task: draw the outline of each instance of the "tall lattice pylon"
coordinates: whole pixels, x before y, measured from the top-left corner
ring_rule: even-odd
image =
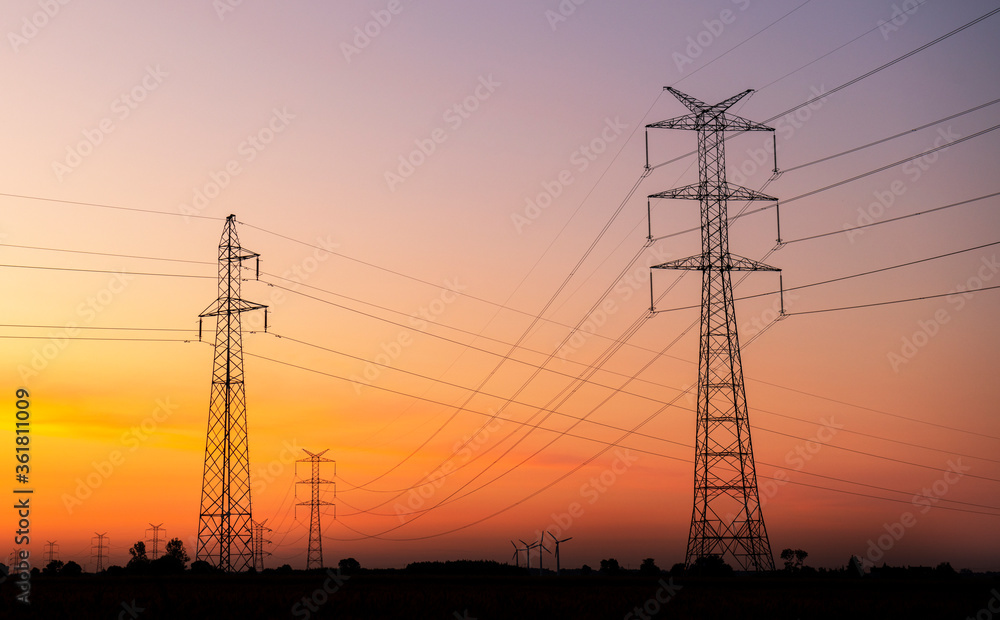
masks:
[[[264,531],[270,532],[274,530],[266,526],[267,519],[261,522],[252,521],[253,541],[253,568],[258,572],[263,571],[263,558],[265,554],[263,547],[265,543],[270,544],[272,541],[264,539]]]
[[[58,549],[59,545],[54,541],[47,541],[45,551],[45,560],[46,566],[52,562],[58,560],[59,551]]]
[[[266,326],[266,306],[244,300],[240,296],[242,262],[257,258],[259,274],[259,255],[240,246],[235,226],[235,215],[229,215],[219,245],[218,299],[201,314],[200,318],[217,317],[217,325],[202,490],[196,558],[227,572],[241,572],[249,569],[253,563],[252,549],[250,472],[242,344],[241,313],[265,308],[265,330]]]
[[[728,108],[753,91],[748,90],[715,105],[708,105],[670,87],[666,88],[690,110],[692,114],[648,125],[647,129],[655,128],[695,130],[698,140],[699,182],[649,197],[700,200],[702,241],[700,254],[654,266],[659,269],[697,270],[702,272],[702,288],[694,484],[694,505],[685,560],[689,566],[702,557],[717,555],[747,571],[774,570],[774,563],[760,506],[747,409],[731,279],[732,271],[780,271],[774,267],[729,253],[727,201],[731,199],[777,201],[773,197],[727,182],[725,166],[725,136],[727,131],[775,131],[768,127],[725,112]]]
[[[92,553],[95,558],[95,573],[102,572],[105,568],[105,563],[107,556],[107,549],[106,544],[107,540],[107,533],[96,533],[92,540],[97,541],[92,543]]]
[[[320,464],[324,462],[335,463],[335,461],[321,456],[329,450],[325,450],[315,454],[304,449],[302,450],[310,456],[296,461],[296,468],[298,463],[311,463],[311,478],[303,480],[298,480],[295,485],[308,483],[311,487],[310,500],[306,502],[300,502],[295,506],[310,506],[310,514],[309,544],[307,554],[306,569],[323,568],[322,545],[321,506],[334,506],[331,502],[320,499],[320,484],[336,484],[332,480],[320,479]],[[334,487],[334,497],[336,492]]]
[[[163,539],[162,533],[164,530],[162,523],[155,525],[150,522],[150,528],[146,529],[147,534],[152,531],[151,537],[147,538],[146,541],[151,544],[150,555],[153,560],[158,559],[160,553],[159,549],[161,540]]]

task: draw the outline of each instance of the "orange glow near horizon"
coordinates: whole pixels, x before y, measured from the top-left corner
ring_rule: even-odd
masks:
[[[653,270],[657,314],[649,315],[649,266],[700,252],[696,202],[653,200],[650,245],[645,196],[698,180],[692,156],[644,173],[644,125],[687,113],[661,86],[667,83],[710,103],[758,88],[734,113],[758,122],[841,85],[993,9],[985,0],[923,6],[903,28],[886,36],[875,27],[892,15],[892,2],[807,7],[751,40],[788,10],[728,0],[711,7],[693,1],[670,7],[589,3],[553,27],[538,3],[409,5],[357,55],[345,59],[342,47],[384,2],[350,6],[242,6],[220,19],[209,2],[162,6],[68,6],[34,37],[1,59],[14,95],[3,101],[5,182],[0,188],[0,268],[4,275],[0,443],[13,455],[15,389],[27,388],[31,404],[31,554],[41,562],[46,541],[58,541],[61,557],[93,570],[91,536],[108,531],[111,563],[122,565],[151,522],[195,552],[215,325],[196,318],[218,295],[216,262],[223,221],[235,213],[242,246],[261,254],[261,276],[246,271],[241,296],[269,306],[267,334],[259,312],[243,315],[253,514],[273,529],[267,566],[304,566],[309,523],[294,463],[308,448],[336,460],[336,499],[324,519],[326,563],[353,556],[367,567],[463,558],[509,561],[511,543],[550,531],[574,539],[561,548],[563,566],[597,565],[606,557],[635,568],[648,556],[664,567],[683,561],[691,516],[695,399],[687,390],[697,381],[699,275]],[[778,322],[778,275],[756,272],[735,288],[757,477],[772,551],[802,547],[813,566],[840,567],[855,553],[892,564],[999,570],[998,369],[998,196],[933,210],[1000,191],[989,172],[1000,133],[987,133],[918,160],[809,195],[816,190],[996,125],[1000,106],[993,105],[829,161],[802,166],[997,99],[995,20],[990,19],[776,122],[780,177],[771,180],[770,135],[735,136],[726,144],[729,180],[780,197],[782,247],[775,251],[775,209],[738,219],[730,229],[731,252],[782,267],[786,318]],[[649,133],[649,163],[669,161],[695,149],[694,132],[656,130]],[[676,60],[723,7],[736,17],[690,65]],[[38,9],[31,1],[2,9],[11,25]],[[951,256],[816,286],[809,285],[954,252]],[[809,312],[919,297],[924,300],[822,313]],[[13,535],[17,515],[6,510],[0,535]],[[867,30],[855,43],[807,66]]]

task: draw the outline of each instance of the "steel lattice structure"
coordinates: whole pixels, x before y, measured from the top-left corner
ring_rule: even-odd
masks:
[[[242,261],[257,258],[259,274],[259,255],[240,246],[235,227],[235,215],[229,215],[219,245],[218,299],[201,314],[200,318],[217,317],[217,325],[202,490],[196,558],[227,572],[242,572],[253,566],[251,518],[251,496],[241,323],[241,313],[264,308],[266,330],[266,306],[244,300],[240,296]]]
[[[147,538],[146,542],[149,542],[153,545],[150,553],[153,560],[158,559],[159,555],[159,544],[162,539],[161,534],[164,531],[163,524],[155,524],[149,523],[150,527],[146,530],[147,532],[152,531],[152,538]]]
[[[299,502],[295,506],[310,506],[310,519],[309,540],[306,569],[323,568],[321,515],[320,506],[334,506],[331,502],[320,499],[320,484],[335,484],[335,482],[320,478],[320,464],[324,462],[335,463],[335,461],[321,456],[329,450],[325,450],[315,454],[304,449],[303,450],[310,457],[296,460],[296,468],[298,463],[311,463],[311,478],[304,480],[298,480],[296,484],[309,484],[311,488],[310,500],[306,502]]]
[[[267,519],[261,522],[252,522],[253,542],[253,568],[258,572],[263,571],[263,558],[265,554],[263,550],[263,544],[273,542],[264,538],[264,531],[274,531],[266,526]]]
[[[107,556],[105,542],[108,540],[107,533],[96,533],[92,540],[96,540],[96,543],[92,543],[92,553],[96,547],[95,572],[96,573],[102,572],[105,568],[104,563]]]
[[[768,127],[725,112],[728,108],[753,91],[748,90],[715,105],[708,105],[670,87],[666,88],[690,110],[692,114],[648,125],[647,129],[684,129],[698,132],[699,183],[653,195],[649,197],[699,200],[701,212],[702,252],[698,255],[653,266],[659,269],[694,270],[702,272],[702,285],[694,485],[694,504],[685,562],[689,566],[701,557],[716,556],[735,561],[740,569],[750,571],[774,570],[774,563],[760,506],[750,432],[731,279],[732,271],[780,271],[773,267],[729,253],[727,200],[778,200],[773,197],[726,182],[725,137],[727,131],[775,131]]]

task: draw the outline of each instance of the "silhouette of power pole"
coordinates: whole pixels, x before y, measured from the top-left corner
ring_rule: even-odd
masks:
[[[196,558],[227,572],[247,571],[252,565],[251,496],[241,323],[241,313],[265,308],[265,331],[266,327],[266,306],[244,300],[240,296],[242,261],[257,258],[257,272],[259,276],[259,255],[240,246],[235,226],[235,215],[229,215],[219,245],[218,298],[199,317],[199,338],[201,334],[201,318],[217,317],[216,338],[202,489]]]
[[[105,567],[104,565],[106,557],[105,546],[105,542],[107,539],[107,533],[95,533],[96,544],[92,544],[92,551],[96,546],[96,552],[92,552],[96,555],[95,562],[95,574],[103,571]]]
[[[311,477],[306,480],[298,480],[296,484],[311,484],[311,499],[307,502],[300,502],[295,506],[310,506],[310,519],[309,542],[307,557],[307,569],[323,567],[322,548],[322,533],[320,515],[320,506],[334,505],[330,502],[320,499],[320,484],[335,484],[334,481],[320,479],[320,463],[327,462],[334,463],[336,461],[322,457],[328,449],[315,454],[303,449],[310,457],[296,460],[296,477],[297,475],[297,463],[311,463]],[[336,497],[336,489],[334,485],[334,497]]]
[[[46,541],[46,548],[44,556],[46,566],[50,563],[58,559],[58,544],[54,541]]]
[[[270,532],[272,529],[265,526],[267,519],[261,522],[252,522],[253,538],[253,556],[254,560],[253,565],[254,569],[258,572],[263,571],[263,557],[265,553],[262,548],[265,543],[270,544],[272,541],[264,539],[264,531]],[[267,555],[271,555],[268,551]]]
[[[669,87],[665,88],[688,108],[692,114],[648,125],[647,128],[681,129],[698,131],[699,183],[655,194],[650,197],[700,200],[702,244],[698,255],[657,265],[652,268],[702,271],[702,288],[694,484],[694,505],[685,560],[690,567],[698,558],[714,555],[735,560],[741,570],[755,571],[774,570],[774,563],[760,506],[750,433],[731,280],[732,271],[780,271],[772,266],[729,253],[727,203],[728,199],[778,201],[773,197],[727,182],[725,166],[725,131],[770,131],[774,129],[725,112],[753,90],[748,90],[712,106]]]
[[[151,559],[156,560],[159,556],[159,544],[162,539],[159,533],[164,530],[162,523],[157,525],[150,523],[151,527],[146,530],[147,534],[152,530],[152,538],[147,538],[146,542],[150,542],[152,546],[151,551]]]

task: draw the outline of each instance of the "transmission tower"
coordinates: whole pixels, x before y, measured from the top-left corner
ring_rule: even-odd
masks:
[[[46,547],[44,556],[45,558],[45,566],[58,559],[58,549],[59,545],[54,541],[46,541]]]
[[[303,449],[310,456],[296,461],[296,469],[298,463],[311,463],[311,477],[306,480],[298,480],[296,484],[309,484],[311,488],[311,496],[310,501],[300,502],[295,506],[310,506],[310,519],[309,542],[306,569],[323,568],[322,545],[322,532],[320,514],[320,506],[334,506],[331,502],[320,499],[320,484],[335,484],[334,481],[320,479],[320,464],[324,462],[334,463],[336,461],[322,457],[328,449],[315,454]],[[336,489],[334,485],[334,498],[336,495]]]
[[[241,313],[265,308],[265,331],[266,327],[266,306],[244,300],[240,296],[242,261],[256,259],[259,276],[259,255],[240,246],[235,226],[235,215],[229,215],[219,245],[219,297],[199,317],[217,317],[217,326],[198,535],[196,558],[227,572],[247,571],[252,565],[251,497],[241,324]]]
[[[157,525],[150,523],[150,528],[146,529],[147,534],[152,530],[152,534],[151,538],[147,538],[147,542],[151,542],[152,548],[151,554],[153,561],[159,557],[159,544],[162,539],[160,533],[164,530],[162,523]]]
[[[258,572],[263,571],[263,557],[265,554],[263,547],[265,543],[270,544],[272,541],[264,539],[264,531],[270,532],[272,529],[265,526],[267,520],[260,522],[252,522],[253,538],[253,556],[254,560],[253,565],[254,569]]]
[[[95,573],[102,572],[105,568],[104,564],[107,557],[105,543],[107,539],[107,533],[95,533],[93,539],[97,542],[92,544],[92,549],[95,556]]]
[[[725,112],[753,90],[749,90],[711,106],[669,87],[665,88],[688,108],[692,114],[648,125],[647,129],[681,129],[698,131],[699,183],[655,194],[648,198],[699,199],[701,212],[701,254],[661,264],[653,268],[702,271],[702,283],[693,510],[685,561],[689,566],[699,558],[714,555],[733,561],[744,571],[774,570],[774,563],[760,507],[745,394],[731,278],[732,271],[780,271],[776,268],[728,252],[728,199],[777,201],[773,197],[727,182],[725,166],[725,131],[770,131],[774,129]]]

